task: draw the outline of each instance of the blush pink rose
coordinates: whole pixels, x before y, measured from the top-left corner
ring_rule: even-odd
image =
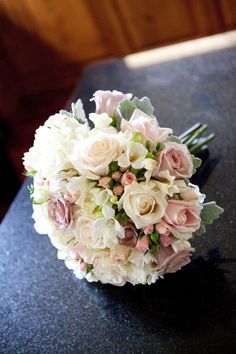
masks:
[[[171,237],[168,235],[161,235],[160,238],[160,242],[163,247],[168,247],[171,243]]]
[[[138,238],[138,235],[137,230],[134,224],[130,222],[129,221],[128,225],[124,226],[125,236],[123,239],[119,238],[118,237],[119,244],[134,248],[136,246]]]
[[[170,229],[169,224],[168,226],[165,222],[161,221],[161,222],[155,225],[155,230],[161,235],[169,236],[170,232]]]
[[[112,179],[114,179],[116,181],[120,180],[120,179],[122,175],[120,171],[117,171],[112,174]]]
[[[145,227],[144,226],[143,231],[145,235],[149,235],[153,232],[154,228],[154,225],[149,225]]]
[[[139,109],[135,109],[129,121],[122,119],[121,124],[121,130],[123,133],[128,130],[132,132],[141,133],[143,138],[143,143],[144,143],[148,140],[150,140],[154,146],[159,142],[161,143],[166,141],[169,134],[173,132],[171,129],[167,128],[160,128],[156,119],[147,115]]]
[[[149,250],[150,239],[148,235],[143,236],[141,239],[138,240],[138,241],[135,248],[140,251],[143,252],[147,252],[145,251]]]
[[[123,175],[121,179],[121,183],[123,186],[127,186],[127,185],[131,184],[131,183],[136,181],[136,177],[135,174],[131,173],[133,172],[126,171]]]
[[[86,273],[87,269],[87,264],[85,262],[81,262],[83,263],[80,263],[80,269],[81,271],[85,271]]]
[[[49,200],[48,205],[48,214],[50,218],[54,223],[59,230],[63,230],[63,231],[69,227],[73,222],[72,204],[61,196],[59,193],[54,193]]]
[[[115,196],[119,196],[123,193],[124,189],[125,188],[121,185],[117,185],[119,186],[115,186],[113,189],[113,192]]]
[[[178,270],[179,270],[184,266],[191,262],[191,257],[193,249],[184,249],[177,252],[175,252],[171,246],[165,248],[161,246],[157,252],[156,259],[158,267],[158,273],[161,277],[162,276],[167,273],[174,273]]]
[[[167,208],[165,214],[163,218],[163,225],[167,224],[166,227],[169,228],[171,233],[176,237],[180,239],[189,239],[192,235],[192,233],[199,229],[201,221],[200,215],[201,211],[201,206],[198,204],[193,204],[193,203],[181,200],[169,199]]]
[[[91,101],[95,101],[96,107],[96,112],[97,114],[106,113],[111,117],[115,116],[114,115],[115,110],[117,106],[122,100],[126,99],[130,100],[132,98],[132,94],[128,93],[127,94],[123,94],[122,92],[114,90],[112,91],[106,90],[108,91],[99,90],[95,92]]]
[[[190,178],[193,173],[193,165],[191,155],[186,145],[173,142],[167,142],[161,152],[157,155],[156,162],[157,160],[157,165],[153,172],[153,178],[158,177],[159,172],[166,170],[168,170],[171,175],[177,178]]]

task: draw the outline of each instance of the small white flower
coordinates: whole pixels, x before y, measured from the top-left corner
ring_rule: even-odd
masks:
[[[112,122],[112,118],[109,117],[107,113],[95,114],[97,113],[90,113],[89,118],[94,124],[95,128],[95,129],[99,130],[103,130],[103,129],[108,127]]]

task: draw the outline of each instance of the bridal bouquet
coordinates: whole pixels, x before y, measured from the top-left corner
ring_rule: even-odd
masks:
[[[135,284],[151,284],[168,273],[173,273],[189,263],[194,250],[190,243],[191,238],[205,232],[205,225],[210,223],[224,211],[213,202],[204,204],[204,195],[189,180],[201,163],[200,159],[191,154],[202,149],[212,137],[205,138],[199,137],[206,127],[197,125],[178,138],[172,134],[172,129],[160,127],[154,115],[154,110],[147,96],[141,99],[116,91],[97,91],[92,99],[96,105],[96,112],[89,114],[89,121],[85,115],[81,100],[72,105],[72,112],[62,111],[52,116],[36,132],[34,144],[24,156],[24,164],[27,176],[34,176],[34,182],[29,188],[33,205],[33,216],[37,232],[48,235],[52,243],[58,250],[58,258],[64,260],[67,267],[73,270],[76,277],[121,286],[128,282]]]

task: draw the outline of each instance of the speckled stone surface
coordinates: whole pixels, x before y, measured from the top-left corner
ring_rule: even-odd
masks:
[[[208,227],[208,233],[193,241],[196,248],[193,262],[174,275],[168,275],[164,281],[160,281],[151,286],[127,286],[120,288],[77,280],[56,257],[56,252],[46,236],[35,234],[31,217],[32,211],[25,184],[22,188],[2,224],[0,230],[0,353],[127,353],[156,353],[160,354],[187,353],[236,353],[236,227],[235,223],[236,203],[235,177],[236,165],[235,155],[236,145],[236,50],[232,48],[216,52],[129,71],[122,60],[114,61],[92,67],[87,70],[75,94],[86,102],[96,89],[115,89],[132,92],[139,97],[148,95],[156,107],[160,123],[164,126],[172,126],[177,135],[196,121],[205,121],[216,134],[217,138],[211,145],[209,158],[204,165],[201,178],[198,180],[207,196],[207,200],[216,199],[219,205],[225,208],[225,213],[221,219]],[[84,104],[88,112],[93,110],[92,103]]]

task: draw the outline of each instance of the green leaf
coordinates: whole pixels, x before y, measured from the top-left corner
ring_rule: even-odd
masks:
[[[131,168],[130,171],[131,172],[135,174],[138,174],[140,171],[140,169]]]
[[[216,219],[219,218],[220,214],[222,214],[224,210],[220,207],[217,205],[215,201],[214,201],[207,203],[203,204],[203,208],[200,215],[203,225],[210,224]]]
[[[153,255],[154,254],[157,252],[158,246],[157,244],[152,243],[151,248],[150,246],[150,251]]]
[[[34,191],[34,183],[33,185],[32,183],[28,185],[27,188],[30,194],[30,198],[32,198]]]
[[[93,265],[91,264],[87,264],[87,273],[91,272],[93,269]]]
[[[155,156],[152,152],[148,152],[146,156],[146,158],[149,158],[154,159],[155,157]]]
[[[172,135],[168,137],[168,141],[172,142],[176,142],[177,143],[182,144],[182,142],[180,138],[174,135]]]
[[[37,171],[36,170],[32,170],[30,171],[26,171],[22,174],[28,177],[34,177],[36,175]]]
[[[158,142],[156,146],[156,152],[160,152],[164,147],[164,144],[163,144],[159,142]]]
[[[146,143],[146,148],[149,150],[150,149],[152,144],[150,140],[147,140]]]
[[[136,97],[134,97],[132,101],[132,102],[136,108],[137,108],[143,112],[150,116],[153,116],[154,111],[154,107],[153,107],[149,98],[148,97],[144,97],[140,99]]]
[[[193,235],[196,236],[200,236],[206,232],[206,228],[204,224],[203,225],[202,221],[199,229],[195,231]]]
[[[193,175],[196,171],[198,167],[199,168],[201,165],[202,161],[201,159],[196,157],[193,155],[191,155],[192,159],[193,167]]]
[[[157,242],[159,238],[159,234],[156,232],[152,232],[154,233],[151,233],[150,237],[153,243],[156,244],[157,244]]]
[[[109,170],[111,173],[115,172],[119,170],[119,166],[117,162],[116,161],[112,161],[109,165]]]
[[[125,100],[121,101],[117,108],[121,115],[124,119],[129,120],[131,117],[135,109],[135,105],[129,100]]]

